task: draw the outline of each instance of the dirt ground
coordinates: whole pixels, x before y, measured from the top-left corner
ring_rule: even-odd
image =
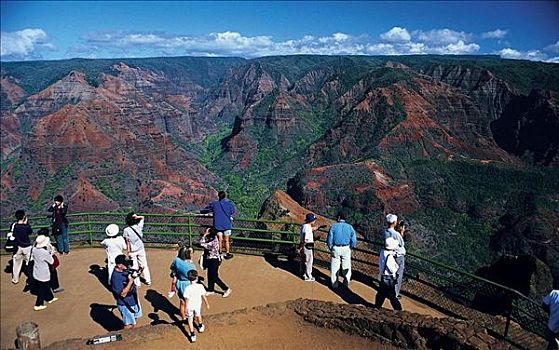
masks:
[[[59,269],[60,283],[66,290],[56,295],[61,299],[39,312],[33,310],[35,296],[23,292],[25,277],[20,278],[20,284],[12,285],[10,275],[3,269],[0,281],[0,298],[1,348],[13,348],[18,323],[32,321],[39,324],[42,346],[64,339],[90,337],[121,329],[120,316],[111,293],[100,283],[100,278],[106,278],[99,266],[104,266],[105,251],[100,249],[74,249],[69,255],[60,257],[61,263]],[[211,309],[202,311],[210,316],[241,309],[302,298],[366,305],[374,301],[375,289],[353,280],[349,291],[336,293],[327,287],[329,278],[328,271],[320,270],[316,271],[317,282],[305,282],[298,278],[287,262],[271,260],[261,257],[237,255],[231,260],[225,261],[220,268],[220,275],[233,291],[229,298],[222,298],[219,293],[209,297]],[[199,337],[197,347],[222,349],[233,348],[334,348],[332,337],[336,331],[322,329],[308,325],[295,315],[289,313],[275,318],[268,315],[254,315],[220,326],[220,331],[213,333],[209,323],[207,333]],[[176,254],[176,250],[148,249],[148,260],[154,284],[141,286],[139,293],[144,316],[139,321],[139,326],[177,321],[179,317],[178,298],[167,299],[166,295],[170,285],[168,266]],[[134,348],[139,349],[173,349],[176,343],[183,347],[188,342],[177,326],[176,335],[171,338],[147,340]],[[403,296],[402,303],[405,310],[438,317],[445,316],[430,308]],[[342,345],[355,340],[349,348],[371,348],[371,343],[359,338],[336,334]],[[3,267],[7,266],[10,257],[2,256],[0,260]],[[384,307],[390,307],[386,301]]]

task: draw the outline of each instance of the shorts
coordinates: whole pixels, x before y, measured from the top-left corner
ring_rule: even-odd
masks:
[[[232,230],[226,230],[222,231],[218,231],[217,234],[220,237],[224,236],[223,235],[227,236],[231,236],[232,232]]]
[[[142,311],[140,305],[134,305],[131,307],[134,311],[133,313],[127,306],[123,305],[117,305],[118,308],[122,316],[124,325],[135,325],[136,323],[136,319],[142,317]]]
[[[187,317],[201,316],[201,306],[198,306],[194,308],[187,307]]]

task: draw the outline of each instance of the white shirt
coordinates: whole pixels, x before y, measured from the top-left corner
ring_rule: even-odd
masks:
[[[127,247],[125,240],[121,235],[117,237],[104,239],[101,243],[102,246],[104,246],[107,254],[108,261],[114,264],[116,256],[123,254]]]
[[[300,236],[303,243],[313,243],[314,241],[313,233],[312,228],[310,223],[306,223],[302,225],[301,230]]]
[[[379,279],[381,279],[382,275],[388,275],[396,278],[396,274],[398,270],[399,266],[396,262],[395,257],[395,251],[390,251],[383,249],[379,256]]]
[[[188,304],[187,308],[191,310],[200,310],[202,303],[202,296],[206,294],[206,290],[205,290],[204,286],[198,283],[194,283],[188,286],[187,286],[184,292],[184,297],[188,300]]]
[[[139,223],[130,227],[124,228],[123,233],[124,238],[130,241],[130,248],[131,252],[136,252],[140,251],[144,249],[144,243],[140,237],[144,238],[143,237],[143,232],[144,220],[142,219]]]
[[[548,323],[548,328],[555,333],[559,333],[559,290],[552,290],[548,295],[544,297],[543,302],[550,307],[550,315]]]

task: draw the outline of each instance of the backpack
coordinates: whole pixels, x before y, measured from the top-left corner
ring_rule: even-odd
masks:
[[[13,254],[17,252],[18,248],[17,242],[13,234],[13,230],[15,225],[15,222],[11,227],[10,232],[8,232],[4,246],[4,250],[9,253]]]

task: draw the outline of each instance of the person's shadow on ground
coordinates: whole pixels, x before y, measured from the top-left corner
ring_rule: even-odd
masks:
[[[148,314],[148,317],[152,320],[151,325],[164,324],[168,324],[170,323],[176,325],[179,329],[184,335],[186,339],[190,339],[185,323],[179,318],[180,314],[180,309],[171,303],[171,301],[160,293],[152,289],[146,291],[145,299],[149,301],[155,312]],[[168,322],[160,319],[160,316],[158,315],[158,311],[162,311],[166,313],[172,320],[172,322]]]
[[[108,271],[106,267],[102,267],[96,264],[94,264],[89,266],[89,273],[94,275],[98,280],[107,290],[112,292],[112,291],[108,283]]]
[[[354,292],[348,287],[340,283],[338,288],[331,288],[330,276],[316,269],[313,270],[313,275],[317,281],[315,283],[319,283],[329,288],[344,300],[347,304],[358,304],[370,307],[375,305]],[[265,254],[264,257],[267,262],[275,268],[279,268],[301,278],[302,272],[299,262],[293,259],[289,259],[285,258],[279,259],[277,255],[271,254]],[[302,282],[303,283],[312,283],[314,282]],[[354,277],[356,277],[354,273]]]
[[[110,331],[115,331],[123,329],[124,327],[122,320],[117,317],[114,313],[114,311],[118,307],[115,305],[105,305],[96,303],[90,304],[90,317],[96,322],[102,326],[105,330]]]

